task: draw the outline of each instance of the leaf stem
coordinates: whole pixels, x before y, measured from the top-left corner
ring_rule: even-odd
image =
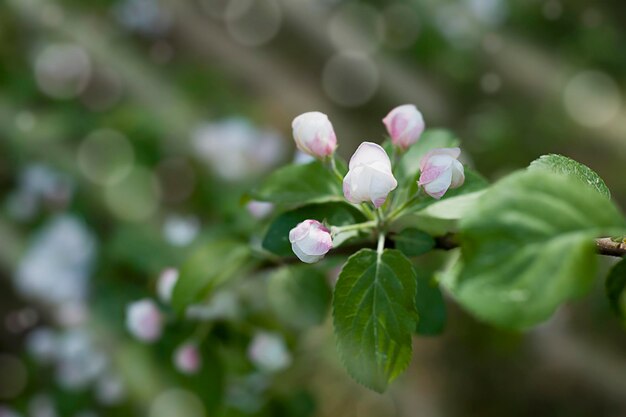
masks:
[[[385,233],[383,232],[382,231],[379,235],[378,239],[377,250],[377,254],[379,258],[381,257],[384,250],[385,240]]]

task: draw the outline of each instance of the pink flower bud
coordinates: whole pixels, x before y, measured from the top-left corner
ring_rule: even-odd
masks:
[[[174,288],[178,280],[179,274],[177,270],[173,268],[168,268],[162,271],[158,279],[157,286],[157,293],[161,301],[168,304],[171,300]]]
[[[315,220],[305,220],[292,229],[289,234],[289,239],[292,245],[292,250],[300,260],[306,263],[313,263],[318,261],[323,258],[326,253],[332,248],[332,240],[330,231],[322,224]]]
[[[142,341],[149,342],[153,342],[160,338],[162,333],[163,319],[160,311],[155,303],[149,299],[144,299],[134,302],[127,306],[126,315],[126,325],[128,330],[133,336]]]
[[[186,343],[178,347],[174,353],[173,361],[177,370],[185,374],[193,374],[198,372],[202,364],[202,358],[197,345],[190,342],[191,343]]]
[[[312,156],[319,158],[323,158],[332,154],[335,150],[337,146],[336,136],[332,125],[328,118],[325,114],[318,112],[310,112],[299,115],[292,121],[293,135],[298,149]]]
[[[448,189],[452,189],[460,187],[464,182],[464,166],[457,160],[461,152],[459,148],[442,148],[430,151],[423,157],[420,163],[420,169],[421,173],[419,178],[418,185],[423,187],[426,193],[436,199],[441,199]]]
[[[425,124],[421,113],[414,105],[409,104],[396,107],[383,119],[383,121],[394,145],[401,147],[402,149],[406,149],[418,141],[425,128]]]
[[[345,198],[354,204],[370,201],[378,208],[384,203],[389,193],[397,187],[397,182],[392,172],[390,159],[383,148],[376,144],[368,142],[363,142],[358,148],[352,157],[349,163],[349,172],[345,177],[343,183],[343,190]]]

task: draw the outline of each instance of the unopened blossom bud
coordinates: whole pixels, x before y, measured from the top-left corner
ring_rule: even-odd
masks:
[[[147,342],[153,342],[160,338],[162,333],[163,319],[160,311],[155,303],[149,299],[143,299],[138,301],[134,302],[127,306],[126,315],[126,325],[129,332],[138,339]]]
[[[160,300],[165,303],[169,303],[172,297],[174,289],[178,280],[179,274],[177,269],[171,268],[167,268],[161,272],[157,282],[157,293]]]
[[[345,198],[354,204],[370,201],[378,208],[383,205],[389,193],[397,187],[397,182],[392,173],[391,163],[387,154],[383,148],[375,143],[367,142],[363,142],[358,148],[352,157],[349,163],[349,172],[345,177],[343,183],[343,190]]]
[[[464,166],[457,160],[461,152],[459,148],[442,148],[430,151],[423,157],[420,163],[420,169],[421,173],[419,178],[418,185],[424,188],[425,192],[436,199],[441,199],[448,189],[452,189],[460,187],[464,182]]]
[[[195,343],[189,342],[180,346],[175,350],[173,358],[174,364],[177,370],[185,374],[193,374],[199,371],[202,364],[202,360],[200,352],[197,345]]]
[[[403,149],[406,149],[418,141],[425,128],[424,120],[420,111],[413,104],[409,104],[399,106],[393,109],[383,120],[390,137],[393,144]]]
[[[296,117],[292,123],[293,133],[294,139],[298,149],[305,153],[318,158],[323,158],[333,154],[337,146],[337,139],[332,125],[327,116],[320,112],[307,112]]]
[[[289,239],[292,245],[292,250],[300,260],[306,263],[313,263],[318,261],[323,258],[326,253],[332,248],[332,240],[330,230],[317,220],[305,220],[292,229],[289,234]]]

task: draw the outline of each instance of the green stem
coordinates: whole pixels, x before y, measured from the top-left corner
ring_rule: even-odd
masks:
[[[362,230],[376,227],[378,223],[377,221],[370,221],[356,224],[338,227],[333,227],[332,230],[335,234],[337,234],[349,231],[356,230]]]
[[[412,198],[408,200],[399,207],[390,213],[388,217],[388,221],[390,222],[394,220],[398,217],[402,215],[404,210],[415,202],[420,199],[421,195],[421,188],[419,188],[417,192]]]
[[[384,250],[385,238],[385,234],[381,232],[379,235],[377,249],[377,254],[379,258],[382,256]]]
[[[335,156],[334,154],[329,157],[330,161],[330,166],[331,172],[333,172],[337,179],[342,183],[343,183],[343,176],[339,171],[336,163]]]

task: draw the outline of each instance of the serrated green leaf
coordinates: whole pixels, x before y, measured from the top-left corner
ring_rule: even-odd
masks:
[[[270,304],[279,319],[285,323],[294,327],[304,329],[322,323],[326,316],[330,302],[331,296],[325,274],[312,267],[302,265],[282,268],[273,273],[269,280],[267,290]]]
[[[250,250],[247,245],[236,241],[221,240],[209,243],[195,250],[183,264],[179,272],[179,278],[173,292],[172,303],[174,310],[180,313],[190,304],[208,296],[213,290],[232,278],[240,274],[245,268],[250,258]]]
[[[419,319],[417,324],[416,333],[425,336],[429,336],[441,334],[444,330],[447,318],[446,307],[445,302],[437,281],[420,270],[417,274],[417,282],[416,305],[419,315]]]
[[[349,258],[340,275],[335,288],[333,303],[333,318],[339,353],[349,373],[356,381],[378,392],[383,392],[389,383],[405,370],[410,361],[412,352],[411,335],[417,324],[417,315],[415,306],[416,280],[415,272],[410,262],[399,250],[385,250],[381,255],[370,249],[363,249]]]
[[[267,231],[262,244],[263,248],[279,256],[292,256],[293,254],[288,236],[291,229],[301,222],[307,219],[314,219],[320,221],[327,221],[329,225],[339,226],[359,223],[365,221],[364,216],[355,208],[345,203],[328,203],[324,204],[313,204],[283,213],[274,220]]]
[[[252,193],[255,199],[279,204],[292,205],[302,205],[315,202],[338,201],[343,199],[341,184],[335,176],[318,160],[307,164],[289,165],[275,171]]]
[[[611,270],[606,281],[606,293],[613,311],[626,323],[626,259],[623,259],[615,265]]]
[[[583,164],[564,156],[556,154],[550,154],[542,156],[530,164],[529,170],[546,170],[558,174],[564,175],[582,182],[606,197],[610,198],[610,191],[600,176],[590,168]]]
[[[475,208],[461,223],[461,240],[464,266],[457,280],[446,280],[452,293],[464,307],[481,319],[504,327],[525,328],[547,319],[563,301],[585,294],[593,281],[596,262],[594,237],[626,227],[623,216],[609,200],[578,182],[546,171],[525,171],[510,176],[500,181],[484,194]]]
[[[400,250],[403,254],[410,257],[414,256],[418,256],[426,253],[433,249],[435,245],[435,241],[432,236],[424,232],[414,228],[408,228],[399,233],[392,236],[391,237],[395,243],[396,249]]]

